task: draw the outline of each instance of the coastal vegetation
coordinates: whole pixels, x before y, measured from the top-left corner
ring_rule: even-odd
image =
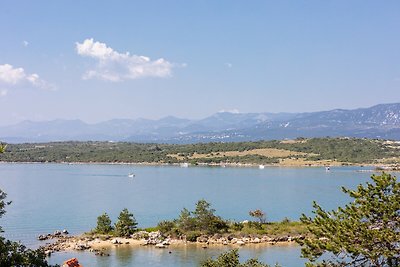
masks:
[[[217,143],[205,143],[178,145],[174,144],[145,144],[122,142],[60,142],[25,144],[8,144],[6,149],[8,153],[0,155],[0,161],[11,162],[67,162],[134,163],[172,164],[184,163],[199,164],[240,164],[303,165],[336,165],[359,164],[400,164],[400,142],[369,139],[347,138],[299,138],[295,140]]]
[[[188,209],[184,208],[181,212],[178,218],[172,221],[163,221],[158,224],[158,228],[162,234],[167,235],[175,236],[176,237],[185,235],[188,241],[196,241],[197,238],[202,235],[213,235],[219,233],[225,233],[228,231],[229,227],[228,223],[219,216],[215,215],[215,209],[211,208],[211,204],[206,201],[207,200],[202,199],[196,203],[196,207],[194,211],[189,211]]]
[[[205,240],[209,237],[230,237],[228,238],[252,236],[255,237],[267,236],[272,239],[277,240],[287,241],[288,237],[298,237],[306,235],[308,232],[304,224],[300,222],[295,222],[285,219],[280,222],[267,222],[265,218],[265,214],[260,210],[249,211],[249,215],[256,219],[248,221],[238,222],[226,220],[215,214],[216,210],[212,208],[210,203],[201,198],[195,205],[195,209],[191,211],[185,208],[181,210],[179,217],[173,220],[161,220],[156,227],[141,229],[137,228],[137,222],[132,213],[125,208],[120,214],[116,223],[112,227],[112,221],[106,212],[97,217],[97,226],[88,234],[92,236],[125,237],[129,237],[136,232],[143,230],[150,232],[159,231],[163,237],[189,241],[194,243],[200,239]]]
[[[314,203],[314,217],[303,215],[300,221],[306,226],[308,233],[304,239],[295,239],[302,247],[301,254],[310,261],[306,263],[306,267],[337,267],[341,266],[368,267],[395,267],[400,266],[400,184],[395,176],[383,172],[381,176],[371,175],[372,183],[358,186],[357,190],[341,189],[354,200],[345,206],[329,212],[322,209],[318,204]],[[209,259],[203,263],[201,267],[226,266],[267,266],[254,258],[240,265],[238,250],[232,250],[218,256],[215,260]],[[321,257],[322,261],[318,262]]]
[[[126,208],[121,211],[119,215],[118,219],[113,228],[112,222],[108,214],[104,213],[97,217],[97,226],[91,231],[91,235],[92,234],[113,235],[119,237],[130,237],[133,233],[137,231],[137,223],[133,213],[131,213]]]
[[[306,225],[310,233],[304,240],[297,240],[302,246],[302,256],[310,260],[307,266],[364,266],[387,267],[400,266],[400,184],[395,176],[384,173],[379,176],[372,175],[373,183],[368,183],[364,186],[360,184],[355,191],[343,188],[343,192],[349,195],[354,200],[345,206],[329,212],[322,209],[318,204],[314,202],[314,218],[302,215],[301,220]],[[321,263],[314,263],[323,255],[327,256]]]
[[[196,241],[198,237],[205,236],[221,235],[225,234],[227,236],[258,236],[267,235],[270,237],[274,237],[301,236],[307,234],[307,230],[301,222],[291,222],[290,220],[286,219],[280,222],[266,222],[265,215],[261,210],[250,211],[249,213],[251,217],[256,217],[257,221],[248,221],[238,222],[225,220],[215,214],[215,210],[211,208],[211,204],[203,199],[198,201],[194,211],[190,211],[185,208],[181,211],[180,215],[177,219],[170,221],[161,221],[157,227],[163,234],[167,236],[180,237],[185,236],[188,241]],[[255,213],[258,216],[251,216]]]
[[[97,220],[97,224],[96,228],[92,231],[93,233],[102,234],[107,234],[111,233],[114,229],[112,226],[112,222],[108,214],[106,213],[101,214],[103,215],[98,216]]]
[[[122,237],[128,237],[132,234],[137,230],[137,223],[135,218],[132,213],[130,213],[126,208],[121,211],[117,221],[115,225],[115,229],[114,230],[116,235]]]

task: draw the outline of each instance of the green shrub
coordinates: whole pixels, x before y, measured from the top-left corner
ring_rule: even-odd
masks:
[[[248,227],[251,228],[258,230],[262,230],[263,228],[263,224],[259,222],[249,221],[248,223]]]
[[[171,232],[175,227],[176,226],[174,222],[173,221],[163,220],[164,221],[160,221],[157,226],[158,230],[163,234],[167,234],[171,233]]]
[[[237,222],[233,222],[230,226],[230,228],[234,231],[241,231],[244,227],[243,223]]]
[[[203,234],[199,231],[190,231],[186,233],[186,240],[192,242],[196,242],[198,237],[199,237]]]

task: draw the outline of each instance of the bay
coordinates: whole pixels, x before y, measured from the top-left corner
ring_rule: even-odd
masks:
[[[154,226],[161,220],[176,218],[182,208],[193,209],[197,200],[205,198],[216,210],[216,214],[226,219],[241,221],[250,219],[248,211],[261,208],[266,213],[268,221],[279,221],[286,218],[297,221],[302,213],[311,214],[313,200],[317,201],[323,208],[330,210],[348,202],[349,198],[341,192],[341,186],[353,188],[369,179],[370,173],[356,171],[368,169],[359,167],[336,167],[327,172],[322,167],[292,168],[268,167],[262,169],[245,167],[196,167],[182,168],[174,166],[117,165],[105,164],[16,164],[2,163],[0,167],[0,188],[8,194],[7,200],[12,200],[13,204],[7,207],[7,212],[0,220],[6,238],[21,241],[31,247],[36,247],[40,244],[36,239],[37,235],[67,228],[73,234],[80,234],[95,227],[97,216],[106,211],[114,222],[123,208],[127,208],[134,214],[141,228]],[[122,248],[112,249],[110,257],[98,257],[88,253],[61,253],[53,255],[49,260],[53,263],[60,263],[69,257],[77,256],[85,266],[196,266],[207,257],[219,254],[228,248],[218,247],[204,250],[195,246],[189,246],[171,251],[144,248],[130,249]],[[300,247],[296,246],[272,246],[246,247],[239,249],[242,259],[256,257],[271,264],[278,262],[284,266],[304,266],[304,260],[300,259]],[[134,178],[127,177],[130,172],[136,173]]]

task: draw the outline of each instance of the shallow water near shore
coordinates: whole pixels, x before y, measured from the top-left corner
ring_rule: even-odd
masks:
[[[84,266],[138,266],[161,266],[165,267],[184,266],[199,266],[199,263],[210,257],[215,257],[221,253],[233,248],[233,246],[225,247],[218,246],[205,249],[195,245],[186,245],[188,246],[171,247],[164,249],[158,249],[154,247],[126,247],[122,246],[117,248],[112,248],[107,251],[111,255],[108,257],[102,257],[96,256],[92,253],[80,252],[82,253],[73,253],[65,252],[56,254],[50,258],[50,263],[57,263],[62,262],[65,258],[78,257],[80,262]],[[304,265],[304,260],[299,259],[300,248],[296,245],[286,245],[284,246],[249,246],[241,247],[239,251],[240,256],[243,261],[250,258],[258,258],[264,262],[267,262],[273,265],[278,262],[283,266],[299,267]]]
[[[50,233],[56,230],[68,229],[72,234],[80,234],[95,227],[97,216],[104,212],[108,213],[114,222],[123,208],[127,208],[134,213],[140,227],[154,226],[161,220],[176,218],[183,207],[193,209],[196,201],[203,198],[211,203],[217,214],[224,218],[238,221],[249,220],[248,210],[261,209],[265,211],[269,221],[278,221],[287,217],[296,221],[303,212],[311,216],[312,201],[316,200],[325,209],[333,209],[348,202],[349,198],[341,192],[341,186],[354,189],[358,184],[367,182],[371,173],[357,172],[368,168],[354,167],[334,167],[327,173],[324,168],[290,168],[268,167],[262,170],[255,168],[246,168],[196,167],[182,168],[174,166],[106,165],[81,164],[77,165],[59,164],[5,164],[0,164],[0,188],[8,194],[7,200],[14,201],[0,222],[5,232],[4,237],[14,240],[19,240],[31,247],[36,247],[41,243],[35,239],[39,234]],[[53,263],[60,263],[70,257],[77,257],[86,266],[197,266],[200,261],[226,250],[227,248],[210,248],[205,250],[194,246],[183,248],[176,248],[164,250],[145,247],[130,249],[122,247],[110,251],[111,257],[98,257],[93,254],[76,252],[55,254],[49,259]],[[271,264],[278,262],[285,266],[304,266],[304,260],[300,259],[300,248],[296,246],[246,247],[240,248],[240,253],[244,260],[253,256]],[[134,178],[127,177],[130,172],[136,173]]]

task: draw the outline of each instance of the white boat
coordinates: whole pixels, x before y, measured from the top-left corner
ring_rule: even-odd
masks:
[[[330,167],[328,166],[325,167],[326,172],[329,172],[330,171]]]
[[[259,169],[264,169],[265,168],[264,165],[259,165]]]
[[[128,177],[131,178],[135,177],[135,174],[134,173],[130,173],[129,172]]]
[[[187,168],[188,167],[188,163],[182,163],[181,162],[180,167]]]

